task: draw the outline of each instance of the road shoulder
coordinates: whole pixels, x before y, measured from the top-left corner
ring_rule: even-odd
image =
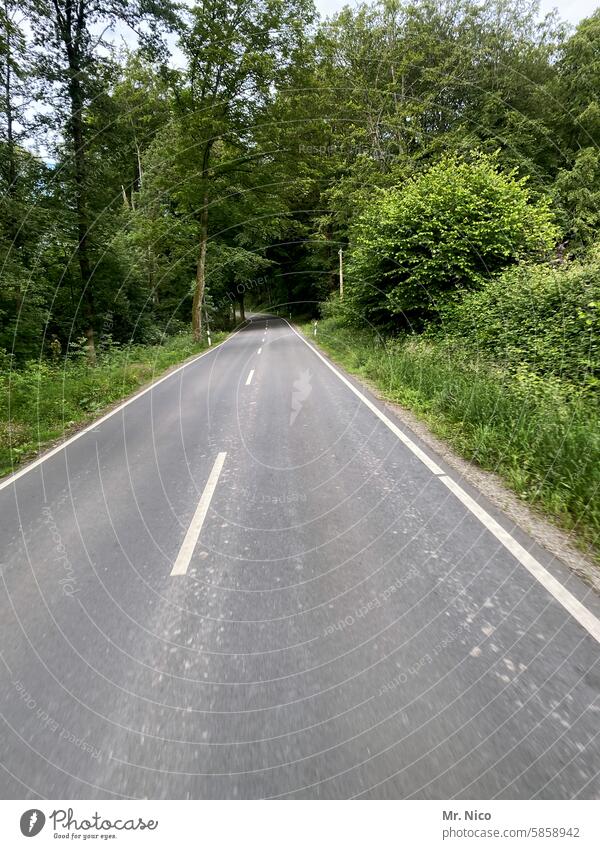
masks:
[[[66,427],[61,435],[53,439],[41,441],[37,450],[29,453],[21,458],[8,473],[0,476],[0,490],[10,483],[47,459],[62,448],[102,422],[122,408],[130,404],[167,378],[220,347],[241,328],[237,327],[233,332],[227,334],[224,338],[201,351],[193,354],[159,371],[148,381],[140,385],[136,389],[129,393],[95,411],[90,413],[80,420]]]
[[[354,371],[350,372],[311,336],[304,332],[302,326],[294,325],[295,329],[328,360],[335,364],[336,368],[355,383],[370,392],[384,407],[387,413],[414,433],[423,444],[433,452],[458,474],[460,478],[484,496],[487,500],[540,546],[591,587],[600,595],[600,564],[595,561],[592,553],[582,552],[577,545],[573,535],[559,527],[539,511],[524,503],[505,483],[499,476],[478,466],[462,457],[446,442],[433,434],[429,428],[415,413],[388,399],[377,385]]]

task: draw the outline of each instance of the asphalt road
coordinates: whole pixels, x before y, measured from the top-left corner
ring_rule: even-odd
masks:
[[[282,319],[257,317],[226,342],[165,379],[0,489],[1,581],[0,595],[1,798],[348,798],[597,798],[600,794],[600,678],[597,597],[465,484],[403,427],[400,434],[382,418],[380,403],[331,368]]]

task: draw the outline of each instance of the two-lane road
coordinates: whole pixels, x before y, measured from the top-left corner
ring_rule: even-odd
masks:
[[[1,797],[102,798],[406,797],[595,798],[600,794],[599,599],[463,483],[363,390],[325,361],[283,320],[259,315],[221,345],[177,371],[0,487],[1,583],[0,593]]]

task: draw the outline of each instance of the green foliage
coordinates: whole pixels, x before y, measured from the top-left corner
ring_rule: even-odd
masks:
[[[10,472],[19,463],[73,426],[87,421],[108,405],[120,400],[156,377],[167,368],[202,350],[206,346],[194,343],[189,332],[162,339],[162,343],[154,346],[131,345],[123,347],[107,344],[101,347],[96,366],[90,367],[86,358],[83,339],[72,346],[69,357],[60,357],[58,350],[53,358],[26,362],[19,370],[13,367],[12,358],[0,352],[0,475]],[[217,335],[212,342],[218,341],[222,336]]]
[[[524,180],[502,173],[491,158],[481,155],[468,160],[448,156],[421,174],[392,189],[379,191],[356,220],[351,231],[350,258],[348,265],[348,296],[358,316],[362,314],[370,321],[381,322],[392,316],[402,315],[405,321],[417,321],[434,312],[448,295],[479,287],[498,269],[524,256],[544,256],[558,236],[546,201],[533,202]]]
[[[0,11],[0,113],[0,175],[4,195],[11,186],[0,220],[0,248],[7,272],[0,280],[0,342],[24,360],[56,334],[63,346],[89,329],[101,336],[108,321],[117,341],[150,339],[170,324],[189,318],[192,282],[199,279],[199,259],[206,245],[206,298],[216,302],[237,286],[238,266],[252,280],[269,265],[276,301],[316,303],[337,288],[337,252],[349,239],[371,241],[375,256],[356,257],[357,276],[365,273],[367,287],[347,276],[348,300],[356,283],[356,314],[387,325],[397,325],[402,311],[410,322],[426,317],[443,292],[477,283],[506,259],[506,240],[515,241],[510,261],[525,248],[521,234],[489,228],[484,208],[480,222],[489,244],[476,232],[472,257],[455,241],[460,228],[432,229],[428,241],[448,237],[447,254],[428,243],[426,229],[394,246],[393,233],[376,233],[379,212],[398,217],[397,197],[405,196],[405,207],[423,200],[416,188],[450,162],[466,162],[474,149],[496,154],[497,174],[529,175],[530,198],[554,197],[566,238],[586,244],[597,227],[598,62],[595,55],[598,15],[582,23],[571,37],[553,15],[540,20],[533,0],[379,2],[346,9],[316,28],[311,0],[252,3],[218,0],[181,7],[167,2],[82,1],[83,19],[66,20],[63,2],[25,4],[36,22],[30,33],[19,26],[21,5],[11,0]],[[144,30],[140,50],[119,52],[111,42],[106,20]],[[183,63],[167,62],[160,29],[177,31]],[[431,213],[444,217],[443,197]],[[28,153],[39,145],[47,162]],[[488,253],[476,258],[480,240]],[[74,138],[77,121],[82,143]]]
[[[564,234],[576,251],[581,252],[586,250],[596,237],[600,226],[600,158],[597,148],[589,146],[578,151],[570,168],[561,169],[558,173],[552,189],[552,194],[560,211],[560,218]]]
[[[561,129],[571,149],[600,145],[600,117],[598,107],[598,99],[600,95],[600,53],[598,46],[600,39],[600,10],[596,10],[590,17],[581,21],[574,34],[562,44],[558,65],[557,92],[565,108],[569,113],[569,120],[563,120]]]
[[[523,377],[527,373],[558,377],[572,387],[571,391],[584,390],[589,394],[600,389],[600,257],[596,251],[589,261],[548,265],[523,265],[515,267],[488,281],[479,291],[468,293],[445,309],[442,325],[434,331],[437,337],[447,336],[460,340],[460,346],[476,355],[481,354]]]

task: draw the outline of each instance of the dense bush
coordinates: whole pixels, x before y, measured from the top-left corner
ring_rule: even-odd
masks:
[[[352,227],[346,291],[349,309],[356,315],[378,324],[390,322],[391,317],[403,315],[405,320],[418,322],[433,312],[448,293],[481,287],[491,275],[519,258],[546,253],[558,236],[546,201],[533,203],[524,180],[500,172],[492,158],[481,155],[470,161],[448,156],[402,186],[377,192]]]
[[[461,344],[473,351],[487,355],[512,371],[529,370],[542,375],[553,375],[590,391],[598,388],[600,375],[600,252],[596,252],[587,263],[564,263],[560,266],[542,265],[524,265],[509,269],[499,276],[486,282],[481,290],[468,293],[443,309],[443,325],[434,331],[436,335],[442,334],[460,339]]]

